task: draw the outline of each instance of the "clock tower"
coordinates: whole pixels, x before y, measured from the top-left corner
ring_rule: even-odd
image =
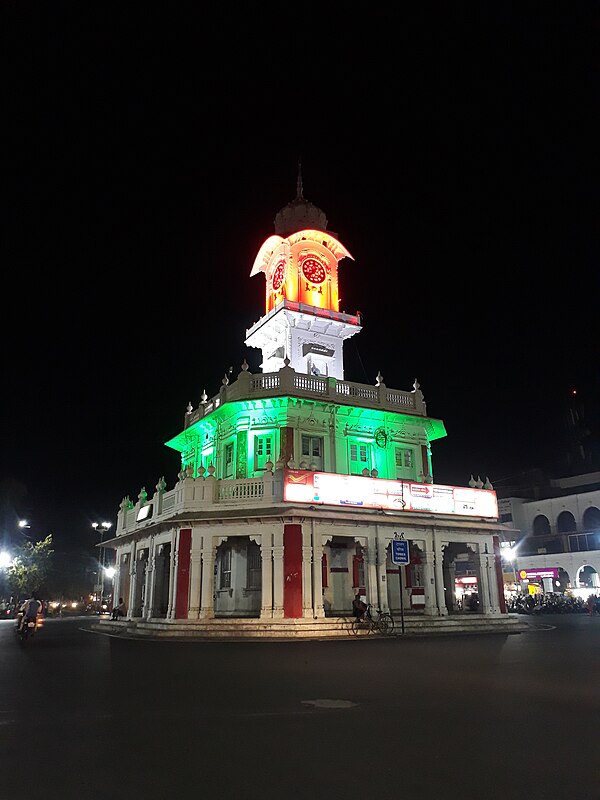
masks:
[[[264,373],[275,372],[282,368],[287,360],[295,372],[343,379],[343,341],[361,330],[359,316],[339,312],[338,265],[343,258],[353,258],[347,250],[327,228],[327,218],[322,210],[304,199],[301,174],[299,170],[296,198],[279,211],[275,218],[275,233],[264,242],[257,255],[250,274],[264,273],[266,280],[266,313],[246,333],[245,345],[261,349],[263,358],[261,366]]]

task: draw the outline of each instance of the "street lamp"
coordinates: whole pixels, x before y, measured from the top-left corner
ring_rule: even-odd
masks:
[[[0,554],[0,569],[5,569],[9,567],[12,563],[12,559],[9,553],[3,550]]]
[[[105,563],[105,549],[101,546],[100,555],[100,582],[99,584],[100,596],[98,607],[99,614],[100,613],[102,605],[104,593]],[[95,522],[91,525],[96,531],[100,531],[100,545],[102,545],[104,534],[112,527],[112,523],[106,522],[99,523]]]

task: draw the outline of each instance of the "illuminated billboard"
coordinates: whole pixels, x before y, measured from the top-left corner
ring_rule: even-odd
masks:
[[[558,579],[558,568],[545,568],[543,569],[537,569],[527,570],[523,569],[519,571],[519,578],[522,580],[533,581],[537,581],[544,578],[549,578]]]
[[[360,508],[379,509],[459,515],[487,518],[498,518],[496,493],[490,490],[401,481],[394,481],[348,475],[297,470],[285,470],[284,489],[284,501],[291,502]]]

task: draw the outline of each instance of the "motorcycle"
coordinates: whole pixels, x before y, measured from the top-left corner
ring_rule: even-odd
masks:
[[[32,618],[27,618],[24,623],[20,626],[20,620],[18,621],[16,630],[21,642],[23,642],[30,638],[33,638],[38,629],[41,627],[41,620],[40,615],[35,620]]]

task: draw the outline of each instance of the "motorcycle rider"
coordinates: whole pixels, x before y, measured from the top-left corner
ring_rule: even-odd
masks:
[[[42,604],[37,598],[35,592],[32,592],[31,597],[25,601],[20,610],[21,616],[20,623],[18,627],[19,632],[29,620],[36,622],[37,620],[37,616],[42,610]]]

